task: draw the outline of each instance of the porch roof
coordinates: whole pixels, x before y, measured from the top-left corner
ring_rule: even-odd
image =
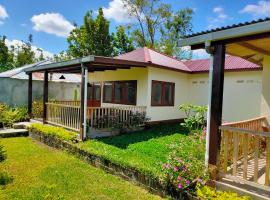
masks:
[[[204,48],[206,43],[211,43],[211,45],[217,44],[221,44],[221,43],[226,45],[226,53],[231,55],[238,56],[257,64],[262,65],[263,57],[265,55],[270,56],[269,45],[270,47],[270,18],[265,18],[254,21],[236,24],[230,26],[213,29],[189,35],[185,38],[179,41],[179,47],[187,46],[191,46],[192,50]]]
[[[82,58],[73,59],[71,60],[46,64],[32,67],[25,70],[27,74],[35,72],[42,72],[44,71],[58,73],[56,72],[67,73],[79,73],[81,72],[81,68],[82,66],[87,67],[89,72],[102,71],[109,70],[124,69],[128,69],[131,67],[145,67],[149,65],[148,63],[142,62],[132,61],[126,60],[107,57],[97,56],[90,55]]]

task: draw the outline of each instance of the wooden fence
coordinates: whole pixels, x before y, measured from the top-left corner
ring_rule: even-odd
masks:
[[[88,107],[87,111],[87,115],[89,126],[92,128],[100,129],[113,128],[113,127],[118,128],[125,128],[133,126],[135,123],[137,127],[138,126],[143,125],[145,121],[143,120],[146,116],[146,107],[144,106],[124,106],[120,107]]]
[[[69,105],[54,103],[46,103],[47,111],[47,117],[46,121],[52,124],[64,127],[72,130],[79,131],[80,129],[80,106]]]
[[[270,179],[269,175],[270,171],[270,132],[263,132],[262,127],[266,125],[266,121],[265,117],[261,117],[255,119],[233,123],[224,124],[220,127],[221,131],[222,138],[221,143],[220,160],[219,167],[220,175],[223,176],[239,178],[256,184],[262,184],[266,186],[270,186]],[[263,179],[264,174],[264,181]]]

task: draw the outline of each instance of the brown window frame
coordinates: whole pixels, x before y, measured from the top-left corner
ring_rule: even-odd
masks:
[[[175,83],[171,82],[167,82],[163,81],[152,80],[151,93],[151,106],[174,106],[175,98]],[[156,83],[161,83],[162,87],[161,98],[161,103],[159,104],[154,102],[154,96],[153,98],[154,92],[154,84],[158,84]],[[167,84],[171,85],[172,89],[172,102],[170,103],[165,103],[165,85]]]
[[[111,83],[112,85],[112,101],[105,101],[105,87],[103,87],[103,101],[102,99],[103,103],[106,103],[118,104],[127,105],[136,105],[137,103],[137,80],[126,80],[124,81],[108,81],[104,82],[103,86],[106,84],[104,83]],[[135,102],[133,103],[128,103],[127,100],[127,92],[125,88],[124,86],[126,82],[130,82],[135,83]],[[123,94],[122,94],[120,102],[115,102],[115,83],[119,83],[121,84],[121,88],[124,88],[123,90]]]

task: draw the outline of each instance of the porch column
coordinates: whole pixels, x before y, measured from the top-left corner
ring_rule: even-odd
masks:
[[[31,120],[32,116],[32,73],[29,73],[28,76],[29,76],[28,81],[28,115]]]
[[[208,160],[208,164],[215,166],[217,165],[218,158],[220,150],[221,134],[219,128],[222,123],[222,112],[223,100],[224,78],[225,53],[225,44],[217,44],[213,46],[214,50],[213,55],[212,70],[213,68],[212,75],[212,80],[213,81],[209,82],[211,89],[211,99],[209,99],[209,109],[208,128],[209,140],[208,147],[209,153]]]
[[[80,139],[83,140],[86,138],[87,126],[87,91],[88,75],[88,71],[87,67],[83,66],[83,64],[81,64],[81,102],[80,106],[81,110],[80,115]]]
[[[43,121],[44,125],[46,123],[47,115],[47,110],[46,106],[47,108],[46,104],[48,101],[48,71],[45,71],[44,74],[44,80],[43,95]]]

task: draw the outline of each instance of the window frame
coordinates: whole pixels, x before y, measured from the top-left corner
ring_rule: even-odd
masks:
[[[119,81],[105,81],[103,84],[103,97],[102,102],[105,103],[119,104],[124,105],[137,105],[137,80],[123,80]],[[130,82],[135,84],[135,102],[133,103],[127,103],[127,92],[125,88],[125,83],[128,83],[126,82]],[[111,83],[112,85],[112,101],[105,101],[105,89],[104,85],[107,83]],[[120,83],[122,91],[121,99],[120,100],[120,104],[119,102],[115,102],[115,83]]]
[[[173,82],[160,81],[156,80],[152,80],[151,91],[151,106],[174,106],[175,100],[175,83]],[[161,88],[162,88],[161,95],[161,103],[159,103],[161,104],[154,102],[154,84],[157,84],[158,83],[162,85]],[[172,97],[172,102],[170,103],[165,103],[165,85],[167,84],[171,85],[172,90],[172,94],[170,95],[172,95],[171,99]]]

